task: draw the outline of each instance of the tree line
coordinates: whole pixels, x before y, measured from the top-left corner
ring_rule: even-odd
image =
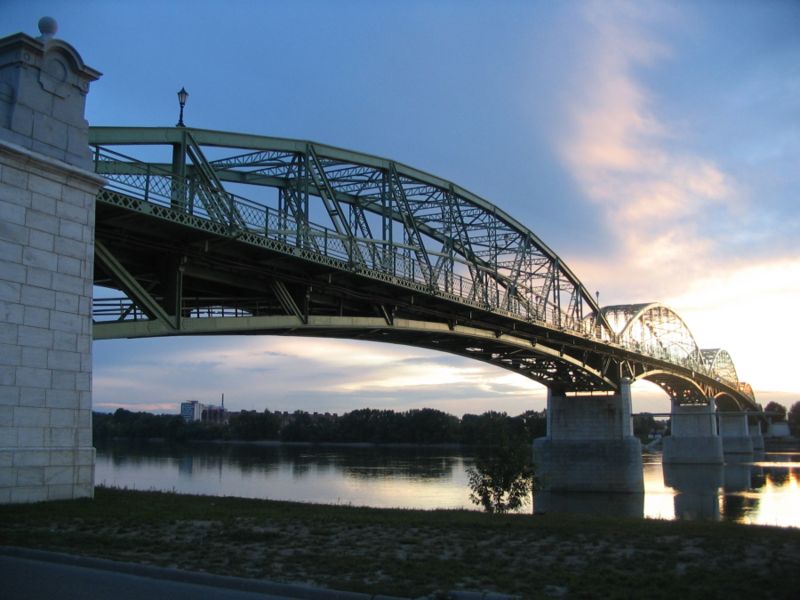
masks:
[[[513,417],[503,412],[489,411],[479,415],[467,414],[460,418],[435,409],[428,408],[403,411],[371,409],[359,409],[341,415],[312,413],[300,410],[290,413],[275,411],[243,411],[231,414],[228,423],[185,422],[179,415],[129,411],[121,408],[112,413],[93,413],[94,439],[102,441],[116,438],[137,439],[164,439],[169,441],[212,440],[269,441],[324,443],[375,443],[497,445],[499,439],[510,438],[527,442],[546,435],[546,412],[529,411]],[[634,434],[645,442],[650,434],[664,431],[665,424],[646,412],[633,417]],[[800,436],[800,401],[788,410],[771,402],[766,408],[774,413],[783,410],[793,435]]]
[[[503,412],[489,411],[479,415],[467,414],[460,418],[435,409],[426,408],[404,411],[384,410],[364,408],[340,415],[325,413],[310,413],[300,410],[290,413],[275,411],[243,411],[231,414],[228,423],[187,422],[179,415],[134,412],[120,408],[113,413],[93,413],[94,440],[108,440],[116,438],[137,439],[164,439],[169,441],[212,440],[269,441],[324,443],[375,443],[496,445],[500,439],[511,438],[528,442],[546,435],[546,412],[529,411],[513,417]],[[661,425],[650,414],[634,415],[634,432],[644,439]]]
[[[289,442],[336,443],[467,444],[492,444],[500,434],[529,440],[546,434],[546,415],[532,410],[514,417],[500,412],[490,411],[479,415],[467,414],[460,418],[438,410],[428,408],[403,411],[368,409],[353,410],[343,415],[312,413],[300,410],[290,413],[275,411],[243,411],[231,414],[228,423],[187,422],[178,415],[156,414],[119,409],[112,413],[93,413],[94,440],[107,440],[116,438],[139,439],[159,438],[172,441],[207,440],[276,441]]]

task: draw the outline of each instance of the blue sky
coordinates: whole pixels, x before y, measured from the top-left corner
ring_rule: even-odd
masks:
[[[800,398],[794,345],[800,334],[796,313],[800,294],[800,3],[787,1],[673,2],[350,1],[322,2],[4,0],[1,35],[22,31],[37,36],[37,18],[48,14],[59,21],[59,37],[74,45],[87,63],[105,74],[91,87],[86,118],[95,125],[173,125],[177,119],[176,91],[183,85],[190,92],[185,121],[189,126],[308,139],[388,157],[452,180],[501,207],[537,233],[606,304],[659,300],[673,307],[687,322],[701,346],[728,348],[742,378],[752,383],[762,404],[774,399],[788,405]],[[366,406],[402,409],[429,405],[458,414],[493,409],[515,413],[544,406],[544,389],[516,375],[472,361],[410,348],[327,340],[236,337],[95,342],[94,406],[173,411],[181,400],[216,401],[223,391],[231,408],[342,411]],[[635,410],[668,409],[662,393],[644,382],[634,390]]]

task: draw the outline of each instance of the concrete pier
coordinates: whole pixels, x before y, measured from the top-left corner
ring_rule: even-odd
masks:
[[[765,448],[764,438],[761,429],[760,423],[756,419],[756,421],[748,424],[750,436],[752,442],[754,454],[759,454],[764,452]]]
[[[753,453],[753,441],[750,435],[748,424],[748,418],[746,413],[727,413],[723,412],[719,414],[719,430],[723,445],[723,450],[726,460],[747,459],[751,457]]]
[[[548,432],[546,437],[534,441],[534,461],[538,489],[551,492],[609,492],[644,493],[641,444],[632,433],[630,382],[624,382],[619,393],[611,395],[567,395],[548,392]]]
[[[716,416],[716,408],[714,400],[709,398],[708,403],[704,405],[682,405],[674,399],[672,400],[671,421],[671,435],[663,438],[663,464],[723,464],[723,447],[722,440],[718,434]]]
[[[0,476],[0,504],[93,496],[94,454],[91,437],[92,303],[94,212],[95,196],[103,181],[91,171],[87,124],[84,118],[84,105],[89,83],[99,77],[67,43],[53,39],[55,22],[42,19],[39,39],[21,33],[0,40],[0,253]]]

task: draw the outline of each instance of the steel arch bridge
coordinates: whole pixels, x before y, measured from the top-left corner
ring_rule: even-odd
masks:
[[[739,381],[731,357],[723,350],[701,350],[682,318],[659,303],[600,307],[575,275],[542,240],[497,206],[446,180],[390,160],[312,142],[178,127],[160,128],[91,127],[90,134],[95,169],[108,183],[97,195],[94,285],[121,291],[124,296],[94,299],[94,339],[180,335],[271,334],[339,337],[398,343],[444,351],[483,361],[517,372],[558,392],[615,392],[623,380],[648,379],[682,402],[706,402],[710,396],[729,402],[732,408],[759,410],[749,386]]]

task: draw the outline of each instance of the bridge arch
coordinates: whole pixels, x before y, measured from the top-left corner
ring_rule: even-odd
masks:
[[[288,316],[274,315],[231,317],[213,316],[188,320],[180,335],[229,335],[242,334],[289,335],[309,337],[327,337],[406,345],[444,352],[480,361],[522,375],[547,387],[577,385],[589,389],[598,381],[602,381],[606,389],[613,389],[616,385],[608,376],[601,373],[588,364],[543,343],[532,344],[528,338],[511,334],[501,334],[468,325],[449,326],[443,323],[397,318],[390,327],[381,317],[311,317],[307,323],[300,323]],[[113,339],[118,337],[139,338],[176,335],[166,325],[154,320],[140,320],[133,323],[107,323],[99,327],[95,339]]]
[[[739,381],[735,366],[729,353],[723,349],[716,348],[714,349],[704,349],[701,351],[704,361],[712,375],[720,380],[728,383],[733,387],[739,387]]]
[[[698,371],[705,371],[705,366],[700,349],[691,331],[681,317],[672,309],[660,303],[648,303],[607,306],[602,309],[603,314],[614,332],[616,341],[625,346]]]

